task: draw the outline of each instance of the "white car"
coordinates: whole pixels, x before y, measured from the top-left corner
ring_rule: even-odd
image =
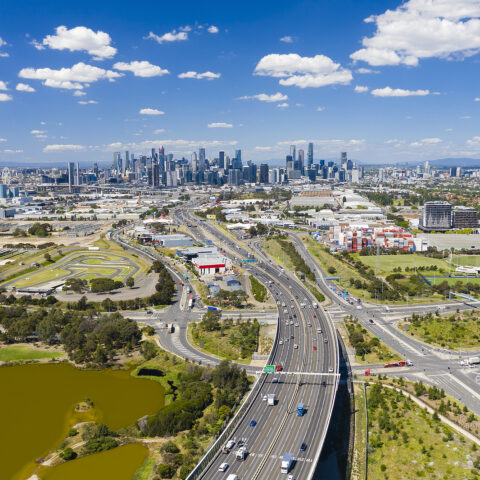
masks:
[[[290,321],[290,325],[294,325],[294,322],[292,321]]]
[[[361,310],[362,308],[362,306],[358,305],[357,304],[357,308],[356,306],[357,310]]]
[[[279,342],[280,345],[283,345],[283,341],[281,339]]]
[[[293,348],[296,349],[298,349],[298,345],[296,344],[294,344]]]
[[[296,479],[292,476],[294,475],[289,474],[291,475],[288,475],[287,480],[294,480]]]
[[[267,395],[265,395],[262,397],[262,401],[267,401]]]
[[[298,327],[300,325],[297,323],[295,323],[295,327]]]
[[[330,366],[328,370],[330,374],[331,373],[333,372],[333,368],[331,367]]]
[[[312,324],[310,322],[306,325],[309,327],[312,327]]]
[[[219,466],[219,469],[217,469],[221,472],[225,472],[228,469],[229,465],[228,463],[224,462]]]

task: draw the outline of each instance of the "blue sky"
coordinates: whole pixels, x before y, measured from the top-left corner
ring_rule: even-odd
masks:
[[[244,160],[269,161],[284,159],[291,142],[304,149],[308,140],[315,143],[315,159],[336,157],[345,149],[357,161],[386,163],[452,157],[479,157],[480,131],[478,127],[480,55],[480,0],[380,0],[201,2],[197,1],[81,2],[6,0],[0,6],[0,163],[56,163],[75,159],[87,163],[110,161],[113,151],[127,149],[139,155],[160,144],[179,158],[204,145],[212,158],[221,149],[229,154],[241,147]]]

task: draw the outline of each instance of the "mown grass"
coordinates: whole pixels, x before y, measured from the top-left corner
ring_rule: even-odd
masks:
[[[445,260],[428,257],[420,254],[411,254],[385,255],[361,256],[358,254],[352,254],[353,258],[358,261],[359,260],[376,271],[377,275],[382,276],[387,276],[392,273],[393,269],[396,268],[401,267],[404,272],[406,266],[410,269],[416,267],[429,267],[437,265],[438,269],[442,268],[448,273],[449,265]],[[434,272],[424,271],[423,275],[429,275]]]
[[[49,351],[43,350],[39,350],[23,345],[17,345],[15,346],[7,346],[0,348],[0,361],[20,361],[29,360],[58,358],[66,354],[62,352]]]

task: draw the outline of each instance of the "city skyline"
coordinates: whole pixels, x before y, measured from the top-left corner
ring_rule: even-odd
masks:
[[[474,157],[480,155],[480,136],[475,124],[480,97],[472,79],[478,71],[479,36],[475,26],[480,16],[480,6],[476,0],[446,1],[431,4],[422,0],[352,2],[343,0],[334,7],[307,1],[257,5],[247,1],[240,10],[214,2],[206,6],[185,1],[165,9],[162,4],[148,4],[149,15],[134,5],[117,6],[113,12],[110,4],[95,5],[95,15],[87,14],[89,1],[77,9],[44,2],[40,21],[26,2],[7,2],[0,10],[0,107],[2,114],[0,141],[0,163],[62,163],[69,160],[106,163],[114,151],[128,150],[146,153],[162,144],[177,156],[187,155],[201,147],[213,150],[243,149],[245,160],[272,163],[283,161],[284,151],[291,143],[306,151],[312,141],[319,158],[333,158],[346,149],[355,160],[365,163],[392,163],[450,157]]]

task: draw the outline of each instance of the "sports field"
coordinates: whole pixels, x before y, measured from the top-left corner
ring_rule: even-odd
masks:
[[[401,267],[403,272],[407,266],[410,270],[415,267],[428,267],[436,265],[438,269],[442,269],[447,273],[449,269],[449,263],[443,259],[430,258],[419,254],[392,255],[362,256],[354,253],[353,257],[368,266],[374,269],[378,275],[385,276],[389,275],[393,270],[394,268]]]
[[[473,266],[480,267],[480,255],[453,255],[452,258],[452,266],[456,265],[457,266]]]

